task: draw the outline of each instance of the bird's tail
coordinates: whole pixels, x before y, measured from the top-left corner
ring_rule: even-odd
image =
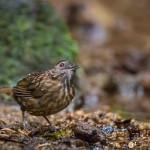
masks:
[[[9,87],[0,87],[0,94],[3,93],[11,95],[13,94],[13,88]]]

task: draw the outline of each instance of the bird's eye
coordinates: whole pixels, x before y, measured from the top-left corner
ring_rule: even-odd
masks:
[[[64,63],[62,63],[61,62],[60,67],[64,67]]]

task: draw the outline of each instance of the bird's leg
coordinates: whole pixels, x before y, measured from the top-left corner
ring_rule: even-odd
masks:
[[[51,122],[49,120],[46,116],[43,116],[49,124],[51,126],[52,126]]]
[[[50,126],[52,131],[53,131],[53,132],[57,130],[55,128],[46,116],[43,116],[46,120]]]
[[[22,113],[22,119],[23,129],[26,129],[26,123],[25,114],[25,110],[21,109]]]

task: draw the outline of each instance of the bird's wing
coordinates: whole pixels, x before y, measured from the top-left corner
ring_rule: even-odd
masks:
[[[16,87],[14,87],[13,91],[15,96],[18,97],[20,97],[24,99],[35,98],[40,98],[44,93],[44,92],[40,86],[39,85],[40,80],[44,77],[44,73],[43,75],[44,72],[35,72],[37,73],[29,74],[29,75],[18,82]]]

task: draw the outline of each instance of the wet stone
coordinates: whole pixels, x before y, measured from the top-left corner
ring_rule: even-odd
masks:
[[[129,148],[133,148],[135,145],[135,143],[131,142],[129,142],[128,145]]]
[[[105,145],[106,143],[106,139],[104,134],[101,130],[94,126],[92,126],[89,124],[85,122],[81,122],[77,124],[76,124],[74,128],[74,133],[75,137],[80,139],[84,141],[86,141],[92,143],[100,142],[100,143]]]
[[[109,135],[113,133],[114,129],[112,126],[104,126],[100,129],[102,130],[104,134]]]
[[[138,126],[134,125],[131,121],[131,119],[127,119],[129,120],[119,121],[115,121],[115,122],[117,126],[117,127],[123,131],[127,130],[128,131],[130,140],[134,139],[135,138],[140,136],[140,131]]]
[[[136,126],[132,124],[133,125],[131,125],[127,128],[129,133],[130,139],[133,139],[140,136],[140,131],[138,127],[139,126]]]
[[[129,127],[131,123],[131,119],[126,119],[128,120],[119,121],[115,121],[115,123],[119,129],[128,128]]]

